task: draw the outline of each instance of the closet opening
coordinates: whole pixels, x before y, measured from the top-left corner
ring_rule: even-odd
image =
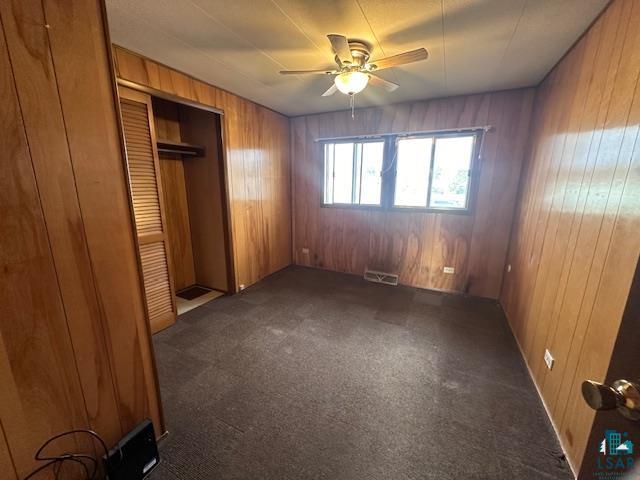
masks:
[[[226,218],[224,214],[222,152],[220,115],[212,112],[158,98],[152,97],[163,197],[166,211],[168,242],[176,299],[177,314],[181,314],[230,291],[230,277],[227,263]]]
[[[139,255],[151,328],[154,333],[173,324],[177,316],[216,298],[235,291],[233,271],[231,262],[230,231],[228,216],[221,113],[163,98],[121,86],[119,88],[128,165],[130,189],[138,238]]]

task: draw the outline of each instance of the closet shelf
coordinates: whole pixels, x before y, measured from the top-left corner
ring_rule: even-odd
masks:
[[[205,148],[204,146],[172,141],[164,139],[158,139],[156,143],[158,152],[165,153],[181,154],[186,156],[203,157],[205,154]]]

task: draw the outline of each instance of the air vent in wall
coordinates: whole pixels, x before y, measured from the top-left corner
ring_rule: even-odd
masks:
[[[371,270],[366,269],[364,273],[364,279],[371,282],[380,283],[394,286],[398,286],[398,275],[389,273]]]

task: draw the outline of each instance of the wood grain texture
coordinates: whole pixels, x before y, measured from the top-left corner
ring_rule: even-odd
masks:
[[[241,285],[248,286],[291,263],[291,215],[289,121],[286,117],[254,103],[116,46],[114,50],[118,77],[134,83],[219,109],[223,111],[223,124],[224,166],[229,203],[234,271],[237,289]]]
[[[169,257],[172,267],[173,281],[177,292],[196,283],[192,242],[192,235],[189,217],[189,210],[185,180],[184,166],[181,155],[159,152],[159,160],[164,201],[164,208],[167,226]],[[160,139],[182,142],[178,105],[173,102],[152,98],[156,136]]]
[[[399,274],[400,283],[425,288],[463,292],[485,297],[498,298],[514,205],[527,136],[534,91],[530,89],[409,103],[357,110],[354,120],[347,111],[298,117],[291,119],[291,152],[294,176],[293,198],[294,212],[294,263],[360,274],[367,268]],[[474,211],[469,215],[438,213],[362,210],[321,207],[323,169],[322,146],[314,141],[318,138],[477,127],[487,125],[495,127],[485,137],[481,153],[479,182]],[[452,266],[456,269],[453,275],[443,273],[443,266]],[[309,255],[303,253],[303,248],[309,248]]]
[[[181,106],[180,113],[184,141],[205,146],[205,156],[188,158],[183,161],[188,202],[188,214],[190,219],[196,284],[223,291],[229,291],[227,248],[227,222],[223,191],[223,174],[221,158],[220,116],[214,113],[189,107]]]
[[[639,257],[628,295],[605,381],[608,386],[620,379],[640,379],[640,362],[638,362],[638,346],[640,342],[640,259]],[[631,422],[615,410],[597,411],[587,446],[587,452],[598,452],[606,430],[612,429],[628,433],[629,438],[640,438],[640,422]],[[597,473],[600,469],[598,464],[601,457],[594,455],[585,455],[580,470],[579,480],[590,480],[596,477]]]
[[[0,369],[0,422],[4,436],[0,444],[0,462],[4,467],[3,441],[7,447],[19,478],[25,476],[34,466],[33,455],[37,447],[50,436],[70,428],[94,428],[111,444],[145,416],[153,419],[158,432],[162,431],[154,364],[142,300],[119,134],[111,67],[100,1],[59,3],[55,1],[1,2],[2,34],[0,38],[0,89],[3,101],[0,141],[3,152],[0,201],[1,260]],[[60,449],[93,449],[91,443],[79,437],[60,444]],[[12,475],[10,468],[1,472]]]
[[[7,480],[17,480],[17,474],[9,449],[5,436],[3,427],[0,421],[0,468],[4,475],[6,476]]]
[[[0,89],[2,97],[0,148],[6,153],[1,156],[3,173],[0,177],[0,230],[2,234],[0,290],[0,381],[3,387],[0,396],[0,418],[8,447],[12,454],[15,469],[21,478],[34,468],[33,454],[40,444],[55,431],[87,426],[87,417],[62,298],[38,191],[38,187],[29,150],[8,53],[4,37],[0,37]],[[8,22],[4,20],[9,12],[3,8],[0,12],[5,26]],[[72,441],[66,445],[73,448],[78,446]]]
[[[127,189],[125,165],[122,150],[113,70],[110,55],[102,0],[63,2],[48,0],[44,3],[58,87],[80,206],[83,213],[83,226],[94,272],[93,277],[103,320],[103,335],[110,353],[112,377],[118,401],[122,430],[128,431],[145,417],[152,420],[158,436],[164,432],[155,365],[148,323],[145,314],[140,273],[136,259],[135,238]]]
[[[153,116],[153,109],[150,96],[144,93],[121,87],[119,92],[122,122],[126,150],[130,189],[139,248],[139,257],[143,275],[145,297],[149,322],[153,333],[157,332],[175,323],[177,313],[174,295],[175,291],[169,257],[167,226],[163,192]]]
[[[533,135],[508,257],[513,270],[506,276],[501,299],[510,323],[573,466],[580,467],[594,416],[581,397],[580,384],[585,379],[601,381],[605,378],[640,248],[640,145],[638,141],[640,118],[640,93],[635,89],[640,76],[640,4],[631,0],[615,0],[571,51],[554,69],[539,88],[532,129]],[[545,348],[549,348],[555,359],[555,367],[549,371],[542,360]]]
[[[181,156],[177,154],[159,153],[159,160],[167,225],[168,245],[170,253],[169,258],[171,262],[175,289],[179,291],[196,283],[192,237],[189,215],[189,209],[185,178],[184,166]]]

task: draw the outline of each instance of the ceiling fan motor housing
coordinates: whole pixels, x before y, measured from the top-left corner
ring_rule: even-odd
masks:
[[[286,75],[314,74],[334,75],[334,84],[321,95],[326,98],[339,91],[352,97],[361,91],[370,83],[376,86],[385,88],[389,93],[395,90],[400,86],[377,75],[377,71],[427,59],[428,53],[425,48],[420,48],[384,58],[380,58],[369,64],[371,45],[366,41],[351,39],[339,34],[328,34],[327,36],[334,52],[337,69],[330,68],[311,70],[293,70],[279,72]]]
[[[353,62],[349,65],[344,65],[348,67],[353,67],[362,68],[367,62],[370,57],[370,47],[366,43],[358,41],[353,41],[349,40],[349,47],[353,58]],[[340,66],[341,62],[336,54],[336,61]]]

